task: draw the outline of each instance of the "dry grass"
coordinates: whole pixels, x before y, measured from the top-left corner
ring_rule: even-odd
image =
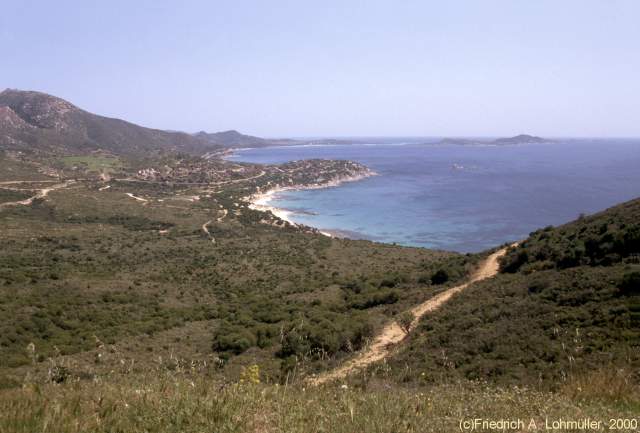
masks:
[[[634,380],[632,372],[629,369],[612,367],[600,369],[570,377],[566,384],[561,388],[560,392],[574,400],[579,401],[599,401],[635,407],[640,413],[640,388]]]
[[[121,376],[90,381],[79,381],[57,385],[32,385],[0,392],[0,431],[4,433],[91,432],[302,432],[334,432],[338,433],[373,432],[457,432],[459,420],[479,417],[487,419],[520,418],[537,420],[541,429],[545,418],[577,419],[587,417],[604,421],[611,417],[633,417],[633,409],[621,409],[619,405],[588,400],[576,401],[564,394],[545,393],[522,388],[498,388],[476,383],[442,385],[415,390],[392,386],[383,386],[365,391],[340,385],[314,388],[248,383],[225,384],[203,377],[190,377],[173,373],[164,373],[145,376]]]

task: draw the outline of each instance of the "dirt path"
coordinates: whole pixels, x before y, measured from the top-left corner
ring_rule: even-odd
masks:
[[[213,223],[212,222],[212,220],[209,220],[202,225],[202,229],[207,236],[209,237],[212,243],[215,243],[215,239],[211,234],[208,228],[209,224]]]
[[[34,200],[44,198],[52,191],[64,188],[75,182],[73,181],[67,181],[65,182],[56,184],[49,187],[43,188],[38,191],[36,195],[23,200],[12,202],[8,202],[0,204],[0,209],[6,207],[19,205],[23,205],[27,206],[32,204]]]
[[[134,194],[130,193],[124,193],[131,198],[135,199],[135,200],[140,202],[147,203],[148,201],[148,200],[141,197],[135,196]]]
[[[310,384],[317,385],[343,378],[353,372],[385,358],[389,355],[397,343],[401,342],[407,335],[395,321],[391,321],[382,330],[368,347],[354,358],[336,369],[321,374],[308,380]],[[422,317],[427,313],[437,310],[453,296],[466,288],[473,283],[493,276],[497,274],[499,267],[498,259],[506,253],[506,247],[490,255],[480,266],[466,283],[449,289],[416,306],[410,310],[415,316],[410,328],[410,332],[415,329]]]
[[[58,180],[21,180],[19,181],[4,181],[0,182],[0,185],[25,184],[34,183],[55,183],[60,181]]]
[[[209,220],[202,225],[202,229],[205,234],[210,238],[212,243],[216,243],[216,241],[214,237],[211,233],[209,229],[209,225],[213,222],[213,220]],[[222,220],[226,217],[228,213],[227,209],[222,209],[222,216],[218,217],[215,222],[222,222]]]

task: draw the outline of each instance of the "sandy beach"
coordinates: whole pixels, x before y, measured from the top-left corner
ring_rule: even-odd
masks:
[[[324,183],[320,183],[305,185],[287,186],[283,187],[278,185],[263,192],[259,192],[250,196],[247,200],[250,204],[248,208],[263,211],[271,211],[277,217],[293,225],[300,225],[291,219],[295,213],[290,210],[276,207],[269,204],[279,193],[286,191],[294,191],[335,187],[339,186],[344,183],[358,181],[378,174],[373,171],[352,176],[340,177]],[[332,231],[323,231],[318,228],[321,234],[330,237],[335,237]]]
[[[262,211],[271,211],[276,217],[295,225],[296,223],[291,220],[290,216],[292,212],[285,209],[274,207],[269,204],[276,194],[285,190],[287,188],[275,188],[262,193],[256,194],[250,197],[249,201],[250,203],[249,208]]]

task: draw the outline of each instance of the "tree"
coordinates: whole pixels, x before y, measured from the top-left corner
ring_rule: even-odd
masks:
[[[415,319],[415,315],[411,312],[407,311],[403,313],[396,319],[396,321],[402,330],[407,334],[411,331],[411,327]]]
[[[619,284],[620,294],[630,296],[640,294],[640,272],[631,272],[625,274],[622,279],[621,283]]]
[[[446,270],[442,269],[441,269],[437,271],[432,275],[431,280],[432,284],[437,285],[446,283],[449,279],[449,276]]]

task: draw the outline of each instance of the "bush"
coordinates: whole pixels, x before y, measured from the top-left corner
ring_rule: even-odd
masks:
[[[640,272],[628,272],[623,276],[622,280],[619,285],[620,294],[628,296],[636,295],[640,294]]]
[[[430,285],[431,283],[431,276],[427,274],[422,274],[424,275],[420,275],[417,280],[418,284],[426,285]]]
[[[212,347],[214,351],[225,353],[231,353],[237,355],[245,351],[256,344],[256,339],[254,335],[245,329],[238,327],[226,326],[220,328],[214,337],[214,339]]]
[[[63,383],[69,378],[70,374],[69,370],[63,366],[55,366],[50,369],[49,374],[50,380],[55,383]]]
[[[528,254],[526,250],[516,251],[517,250],[512,250],[507,252],[507,253],[504,257],[500,259],[500,268],[501,272],[514,273],[518,271],[523,265],[527,263],[529,259]]]
[[[367,309],[382,305],[394,304],[399,301],[399,296],[396,291],[392,290],[393,291],[384,291],[380,293],[377,293],[365,298],[356,299],[349,303],[349,308],[360,309]]]
[[[415,315],[411,312],[409,311],[405,311],[407,312],[402,313],[396,320],[398,324],[406,334],[408,334],[415,319]]]
[[[431,283],[435,285],[443,284],[447,282],[449,279],[448,271],[441,269],[437,271],[431,276]]]

